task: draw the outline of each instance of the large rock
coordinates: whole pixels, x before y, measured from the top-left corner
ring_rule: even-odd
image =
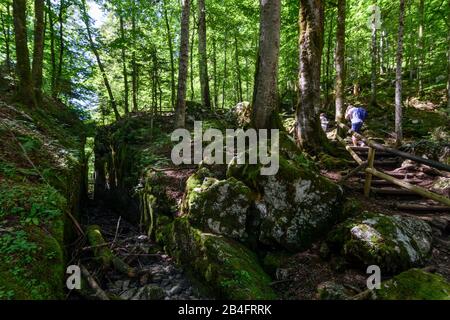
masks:
[[[365,268],[370,265],[378,265],[384,273],[392,273],[404,271],[412,267],[421,266],[427,261],[432,248],[432,230],[428,224],[420,220],[410,217],[394,216],[390,216],[374,213],[364,213],[363,215],[346,221],[329,234],[326,243],[332,253],[336,253],[345,258],[348,263]]]
[[[171,223],[160,227],[157,236],[157,240],[164,245],[166,250],[179,262],[185,266],[190,273],[204,284],[219,298],[235,300],[276,299],[276,295],[270,286],[271,279],[261,268],[255,255],[242,244],[222,236],[203,232],[192,227],[186,217],[177,218]]]
[[[412,269],[407,271],[406,271],[388,281],[382,283],[380,290],[373,290],[371,293],[370,298],[376,300],[450,300],[450,284],[441,275],[433,274],[417,269]]]
[[[183,207],[183,213],[187,215],[192,225],[202,230],[212,232],[219,235],[224,235],[237,240],[244,240],[247,238],[246,227],[248,214],[248,210],[251,204],[251,190],[243,183],[233,178],[221,181],[210,177],[204,177],[209,173],[205,170],[201,170],[189,179],[187,185],[187,191]]]
[[[260,170],[259,166],[246,166],[230,165],[227,175],[236,177],[259,191],[261,195],[260,199],[256,202],[257,214],[257,224],[259,224],[259,241],[273,247],[282,247],[291,251],[298,251],[306,248],[319,238],[327,233],[338,221],[340,215],[342,198],[343,193],[342,189],[325,178],[318,175],[315,170],[310,170],[294,162],[280,157],[280,168],[278,174],[274,176],[263,176],[259,174]]]

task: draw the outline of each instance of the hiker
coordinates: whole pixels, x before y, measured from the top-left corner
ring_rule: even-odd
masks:
[[[327,133],[329,121],[327,118],[325,113],[321,113],[320,116],[320,118],[321,126],[325,133],[326,131]]]
[[[368,115],[368,112],[362,107],[357,107],[350,105],[349,106],[346,111],[345,118],[350,121],[351,121],[351,132],[361,133],[361,130],[364,123]],[[358,138],[353,135],[352,138],[353,145],[356,146],[358,145]]]

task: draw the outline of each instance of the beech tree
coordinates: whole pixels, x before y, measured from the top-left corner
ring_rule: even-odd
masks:
[[[34,48],[33,52],[32,73],[32,79],[35,91],[35,98],[39,104],[42,100],[42,94],[43,72],[44,46],[44,37],[45,33],[44,16],[45,4],[44,0],[35,0],[34,3],[35,16],[34,23]]]
[[[26,105],[30,107],[36,107],[36,103],[34,95],[30,64],[30,58],[27,40],[26,8],[26,0],[13,0],[13,8],[14,28],[15,34],[16,56],[17,63],[16,67],[19,80],[17,94],[17,98]]]
[[[258,129],[266,129],[275,126],[274,120],[274,115],[278,108],[279,103],[277,86],[278,66],[280,39],[280,20],[281,0],[260,0],[260,25],[259,46],[255,78],[255,83],[253,99],[253,107],[252,118],[253,126]]]
[[[324,5],[322,0],[302,0],[300,3],[300,56],[299,85],[300,97],[296,115],[297,117],[297,128],[296,132],[298,143],[303,149],[314,152],[322,148],[324,140],[324,134],[320,125],[319,114],[321,105],[320,92],[321,94],[320,83],[321,59],[323,48],[324,18]]]
[[[189,28],[190,4],[190,0],[181,0],[182,7],[181,26],[180,46],[179,55],[179,68],[178,83],[177,100],[175,116],[175,128],[185,128],[186,112],[186,100],[187,80],[187,76],[189,61]]]
[[[396,61],[396,77],[395,100],[395,122],[396,142],[399,147],[403,139],[402,120],[402,80],[403,48],[404,22],[405,4],[405,0],[400,0],[399,26],[398,29],[398,39]]]
[[[337,122],[343,122],[344,118],[344,105],[345,83],[345,34],[346,12],[346,0],[338,0],[338,17],[336,43],[335,65],[336,71],[336,78],[335,91],[336,99],[335,103],[336,111],[336,118],[335,118]]]
[[[209,109],[211,108],[210,93],[208,70],[207,44],[206,21],[206,15],[205,0],[198,0],[198,13],[199,17],[198,26],[198,34],[199,42],[198,40],[199,63],[200,77],[202,102],[203,106]]]

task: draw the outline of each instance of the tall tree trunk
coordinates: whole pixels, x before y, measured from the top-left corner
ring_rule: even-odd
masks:
[[[372,42],[371,53],[371,106],[377,106],[377,82],[378,78],[377,69],[378,54],[377,39],[377,24],[375,10],[376,5],[374,5],[372,24],[372,29],[371,38]]]
[[[425,9],[424,0],[420,0],[419,3],[419,13],[418,11],[419,19],[418,42],[418,51],[419,51],[417,76],[418,80],[418,94],[421,96],[423,93],[423,69],[425,60],[424,39],[424,26],[425,12],[424,14]]]
[[[51,89],[51,93],[52,97],[56,98],[56,60],[55,43],[55,39],[54,20],[51,0],[47,0],[47,8],[49,25],[50,37],[50,50],[51,70],[50,81]]]
[[[335,64],[336,72],[336,85],[335,83],[336,99],[335,103],[336,111],[336,122],[344,122],[345,82],[345,41],[346,19],[346,0],[338,0],[338,16],[336,48]]]
[[[5,43],[5,50],[6,58],[5,62],[6,62],[7,73],[10,74],[11,72],[11,32],[10,27],[9,20],[11,16],[11,11],[10,13],[11,5],[9,1],[6,4],[6,17],[4,16],[2,12],[0,12],[0,20],[1,22],[3,35]]]
[[[167,11],[166,4],[164,1],[164,16],[167,35],[167,39],[168,43],[170,59],[170,67],[171,89],[171,106],[174,111],[175,108],[176,86],[175,79],[175,69],[174,56],[173,43],[168,14]]]
[[[196,28],[195,27],[196,23],[195,18],[195,16],[193,16],[193,22],[194,26],[192,29],[191,41],[189,42],[191,43],[189,56],[190,58],[190,70],[189,74],[190,80],[190,100],[193,101],[195,100],[194,78],[194,62],[193,64],[194,58],[194,52],[195,32]]]
[[[400,146],[403,139],[402,122],[402,74],[403,52],[404,21],[405,7],[405,0],[400,0],[399,28],[398,29],[398,44],[396,58],[396,77],[395,100],[395,122],[396,142],[397,146]]]
[[[125,36],[123,12],[119,12],[120,31],[122,46],[121,44],[122,66],[123,70],[124,90],[124,108],[125,114],[128,114],[130,109],[129,106],[129,89],[128,78],[127,61],[126,57]]]
[[[214,90],[214,99],[213,97],[214,105],[214,109],[218,109],[218,86],[217,67],[217,48],[216,39],[214,36],[212,41],[213,47],[213,70]]]
[[[277,85],[280,38],[281,0],[260,0],[260,25],[259,46],[255,77],[255,85],[253,99],[252,124],[257,129],[266,129],[274,127],[279,123],[274,123],[274,116],[278,109],[279,103]]]
[[[136,2],[137,1],[133,0],[132,13],[132,35],[133,39],[132,52],[132,93],[133,111],[136,112],[139,110],[138,101],[138,68],[136,58],[136,49],[137,45],[136,32],[137,32],[136,27]]]
[[[237,89],[238,98],[239,102],[243,102],[243,95],[242,84],[241,69],[239,59],[240,59],[239,54],[239,49],[237,35],[235,34],[234,38],[235,50],[236,70],[237,81],[238,91]]]
[[[324,5],[322,0],[301,0],[300,17],[300,60],[299,83],[300,99],[297,111],[297,136],[298,142],[303,149],[314,152],[322,148],[322,144],[324,140],[324,133],[320,126],[319,116],[320,104],[320,86],[321,58],[323,50],[324,18]]]
[[[199,17],[198,28],[198,41],[199,63],[200,79],[202,100],[202,104],[206,109],[211,109],[210,93],[209,80],[208,69],[207,46],[207,40],[206,17],[205,0],[198,0],[198,13]]]
[[[30,64],[29,51],[27,41],[26,11],[26,10],[26,0],[13,0],[13,12],[15,36],[17,67],[17,73],[19,80],[17,93],[17,97],[21,102],[30,107],[36,107],[36,102],[34,96],[33,87]]]
[[[181,0],[182,6],[181,26],[181,30],[179,60],[179,68],[178,83],[177,100],[175,116],[175,128],[185,128],[186,110],[186,100],[187,78],[189,59],[189,28],[190,4],[190,0]]]
[[[59,49],[59,56],[58,71],[56,77],[56,96],[60,93],[61,89],[62,73],[64,61],[65,42],[64,39],[64,15],[66,8],[66,2],[65,0],[61,0],[60,4],[59,17],[59,38],[60,42]]]
[[[94,54],[104,82],[105,87],[106,87],[111,106],[115,115],[115,119],[118,120],[120,119],[120,115],[118,111],[116,100],[114,98],[113,92],[103,65],[98,51],[96,46],[93,40],[92,33],[90,27],[90,21],[89,23],[90,18],[87,12],[86,5],[86,0],[82,0],[81,3],[82,14],[82,18],[85,24],[88,38],[90,45],[91,49]]]
[[[450,113],[450,0],[448,0],[448,11],[447,9],[448,15],[447,23],[448,25],[448,31],[447,44],[448,42],[447,63],[448,74],[447,83],[447,111],[449,115]]]
[[[326,88],[325,97],[325,107],[328,108],[330,100],[330,89],[332,85],[330,74],[331,66],[330,67],[331,61],[331,56],[333,41],[333,30],[334,26],[333,22],[334,14],[334,9],[332,12],[330,21],[329,26],[327,44],[327,49],[325,67],[325,90]]]
[[[228,32],[229,31],[225,30],[224,41],[224,67],[223,72],[222,91],[222,109],[226,108],[225,107],[226,97],[226,87],[228,74],[227,63],[227,56],[228,36]]]
[[[45,31],[44,14],[45,7],[44,0],[35,0],[34,3],[35,12],[34,25],[34,46],[32,68],[32,78],[35,91],[35,97],[37,102],[41,104],[42,98],[43,69],[43,63]]]

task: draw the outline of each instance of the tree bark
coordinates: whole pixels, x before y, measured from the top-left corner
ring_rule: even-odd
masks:
[[[371,105],[376,107],[377,103],[377,82],[378,78],[377,69],[378,54],[377,39],[377,22],[375,16],[375,4],[374,6],[372,24],[372,29],[371,38],[372,42],[371,55]]]
[[[448,15],[447,23],[448,25],[448,35],[447,39],[448,45],[447,60],[447,70],[448,74],[447,83],[447,113],[450,114],[450,0],[448,0],[448,11],[447,9]]]
[[[186,94],[187,84],[186,86],[189,60],[189,28],[190,20],[189,22],[190,10],[190,0],[181,0],[182,5],[181,28],[181,32],[179,60],[179,68],[178,83],[177,100],[175,116],[175,128],[185,128],[186,110]]]
[[[214,36],[212,41],[213,47],[213,70],[214,90],[214,95],[213,99],[214,103],[214,109],[218,109],[218,86],[217,67],[217,48],[216,39]]]
[[[274,122],[274,115],[278,110],[279,103],[277,86],[280,40],[281,0],[260,0],[260,16],[259,47],[256,67],[255,80],[255,85],[253,97],[252,124],[257,129],[267,129],[277,126]]]
[[[137,44],[136,35],[137,30],[136,29],[136,2],[135,0],[133,1],[132,10],[132,35],[133,39],[132,52],[132,93],[133,111],[136,112],[139,110],[138,101],[138,68],[136,58],[136,48]]]
[[[242,82],[241,69],[239,59],[240,59],[239,54],[239,49],[237,36],[236,33],[234,37],[235,51],[236,68],[237,84],[238,88],[237,92],[238,96],[238,102],[243,102],[243,95]]]
[[[193,101],[195,100],[194,78],[194,52],[195,34],[195,30],[196,30],[195,26],[196,24],[195,17],[193,14],[193,22],[194,26],[192,29],[191,41],[189,42],[191,43],[189,56],[190,58],[190,65],[189,63],[190,69],[189,75],[190,81],[190,100]]]
[[[199,17],[198,28],[198,41],[199,63],[200,79],[202,100],[202,104],[206,109],[211,109],[210,93],[209,80],[208,69],[207,46],[207,38],[206,19],[206,15],[205,0],[198,0],[198,13]]]
[[[34,46],[32,68],[32,79],[34,86],[36,102],[41,103],[42,99],[43,68],[44,43],[45,33],[44,13],[45,7],[44,0],[35,0],[34,3],[35,12],[34,25]]]
[[[402,120],[402,74],[403,52],[404,21],[405,7],[405,0],[400,0],[399,26],[398,31],[398,44],[396,58],[396,77],[395,100],[395,123],[396,141],[397,147],[401,145],[403,139]]]
[[[56,83],[56,93],[55,97],[60,93],[61,89],[62,73],[64,61],[65,42],[64,41],[64,15],[66,7],[66,3],[65,0],[61,0],[59,14],[59,36],[60,44],[59,49],[59,54],[58,71],[55,79]]]
[[[171,88],[171,106],[174,111],[175,108],[176,86],[175,79],[175,69],[174,56],[173,43],[168,14],[167,11],[166,4],[164,1],[164,16],[167,35],[167,39],[168,43],[170,59],[170,66]]]
[[[418,42],[418,51],[419,51],[417,76],[418,82],[418,93],[420,97],[423,93],[423,69],[425,57],[424,44],[424,13],[425,9],[424,0],[420,0],[419,3],[419,13],[418,11],[419,19]]]
[[[130,109],[129,106],[129,92],[128,75],[127,64],[126,55],[125,40],[125,36],[123,12],[119,12],[119,16],[120,30],[121,38],[122,46],[121,44],[122,66],[123,70],[124,90],[124,108],[125,114],[128,114]]]
[[[91,49],[94,54],[104,82],[105,87],[106,87],[111,106],[115,115],[115,119],[118,120],[120,119],[120,115],[118,111],[117,105],[106,73],[98,51],[96,46],[93,40],[92,33],[90,27],[89,16],[87,12],[86,5],[86,0],[81,0],[82,17],[86,27],[87,34]]]
[[[321,128],[319,119],[320,103],[320,90],[321,58],[323,50],[324,18],[324,5],[322,0],[301,0],[300,15],[299,24],[300,22],[300,60],[299,83],[300,98],[297,110],[297,128],[296,132],[299,145],[304,149],[313,153],[322,148],[322,144],[324,140],[324,134]]]
[[[335,106],[336,108],[336,122],[343,122],[344,118],[345,86],[345,50],[346,6],[346,0],[338,0],[338,20],[337,29],[336,52],[335,60],[336,76],[336,82],[335,86],[336,96]]]
[[[13,0],[13,12],[15,35],[16,53],[17,65],[16,67],[19,80],[17,94],[17,99],[29,107],[36,107],[36,102],[34,96],[33,87],[30,64],[29,52],[27,40],[26,11],[26,0]]]
[[[51,73],[50,77],[51,92],[52,97],[56,98],[56,63],[55,40],[54,20],[51,0],[47,0],[47,8],[49,25],[50,39],[50,55],[51,69]]]
[[[10,2],[7,2],[5,6],[6,6],[6,19],[4,16],[2,12],[0,12],[0,17],[2,28],[2,30],[5,42],[5,47],[6,61],[5,59],[7,69],[7,73],[10,74],[11,72],[11,33],[9,21],[8,21],[11,16],[11,11],[10,13],[11,6]]]
[[[227,63],[227,54],[228,36],[228,32],[229,31],[225,30],[224,41],[224,67],[223,72],[222,91],[222,109],[226,108],[225,107],[226,95],[226,87],[228,74]]]

